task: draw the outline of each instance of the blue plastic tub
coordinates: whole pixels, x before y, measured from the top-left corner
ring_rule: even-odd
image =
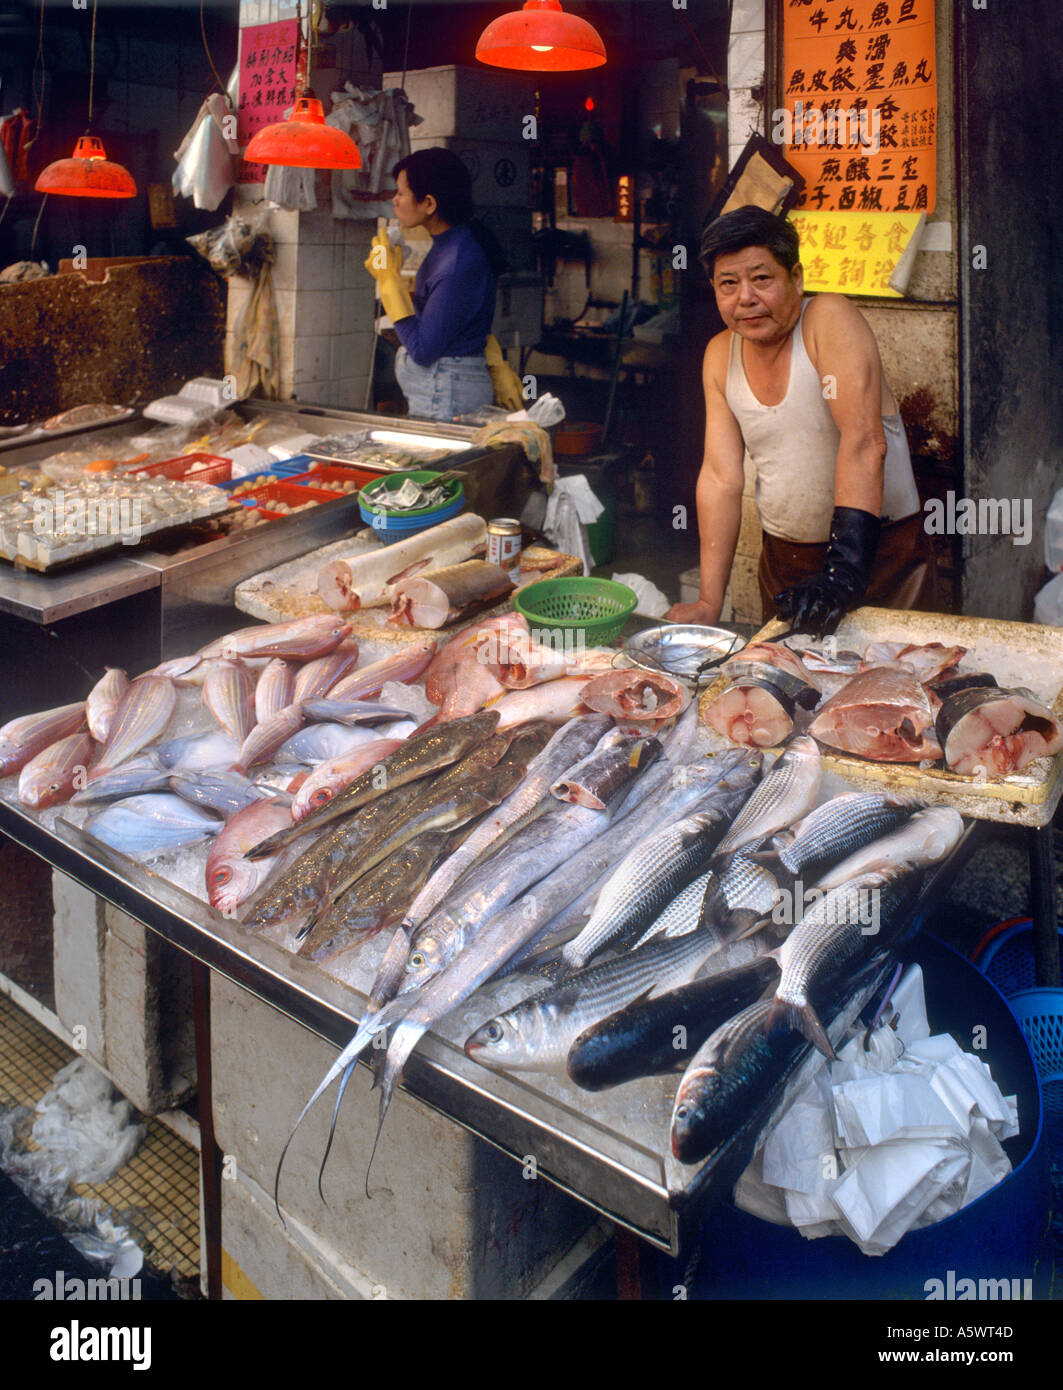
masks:
[[[947,1280],[950,1269],[956,1279],[1032,1280],[1032,1297],[1046,1295],[1034,1263],[1045,1233],[1050,1201],[1050,1158],[1043,1127],[1041,1092],[1037,1069],[1025,1038],[1001,993],[961,955],[933,937],[921,937],[908,952],[923,967],[929,1019],[933,1032],[951,1031],[962,1046],[971,1051],[974,1028],[985,1027],[988,1046],[984,1056],[1005,1095],[1017,1094],[1021,1134],[1004,1143],[1014,1169],[1001,1183],[966,1208],[932,1227],[909,1232],[887,1255],[869,1258],[843,1236],[808,1241],[793,1228],[774,1226],[725,1203],[713,1210],[702,1227],[689,1297],[708,1299],[925,1299],[929,1279]],[[665,1294],[684,1281],[690,1255],[682,1263],[662,1257],[661,1279]]]

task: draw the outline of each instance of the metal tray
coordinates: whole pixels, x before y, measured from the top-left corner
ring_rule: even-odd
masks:
[[[836,633],[839,647],[861,650],[872,641],[937,642],[962,645],[969,650],[964,664],[993,673],[1002,686],[1026,686],[1063,720],[1063,628],[963,616],[862,607],[846,615]],[[1063,753],[1038,760],[1023,772],[1003,779],[982,781],[941,768],[922,769],[916,764],[877,763],[822,747],[823,767],[846,778],[851,784],[876,790],[886,786],[917,796],[929,802],[951,805],[967,817],[1037,827],[1050,823],[1063,795]],[[787,631],[787,624],[774,618],[749,640],[753,643],[769,640]],[[707,705],[727,687],[723,676],[705,691],[700,707],[702,719]]]

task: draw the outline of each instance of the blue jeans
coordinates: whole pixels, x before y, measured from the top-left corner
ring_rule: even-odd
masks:
[[[395,375],[407,400],[409,415],[429,419],[450,420],[459,415],[473,412],[493,403],[494,397],[493,387],[484,356],[443,356],[429,367],[421,367],[410,358],[405,348],[400,348],[396,354]]]

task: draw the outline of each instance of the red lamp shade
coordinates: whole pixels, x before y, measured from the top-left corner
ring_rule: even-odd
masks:
[[[558,71],[594,68],[606,63],[605,47],[599,33],[586,21],[563,11],[559,0],[527,0],[521,11],[506,14],[489,24],[480,37],[475,57],[484,64],[513,69],[540,71]]]
[[[313,97],[303,96],[296,99],[292,114],[288,120],[265,127],[253,136],[245,152],[247,162],[322,169],[357,169],[363,166],[357,145],[350,136],[326,124],[321,101]]]
[[[107,198],[127,198],[137,196],[136,182],[124,167],[107,159],[102,141],[96,136],[85,135],[79,138],[72,157],[53,162],[44,169],[36,181],[35,189],[40,192],[68,196]]]

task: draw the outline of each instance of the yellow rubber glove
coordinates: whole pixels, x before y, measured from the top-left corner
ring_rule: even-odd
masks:
[[[372,240],[370,253],[363,265],[377,281],[381,300],[385,312],[393,323],[412,315],[415,311],[409,291],[401,275],[402,253],[400,248],[391,245],[387,233],[375,235]]]
[[[488,335],[485,345],[485,355],[487,366],[493,383],[495,404],[512,412],[522,409],[524,405],[522,386],[520,379],[505,358],[500,345],[494,335]]]

